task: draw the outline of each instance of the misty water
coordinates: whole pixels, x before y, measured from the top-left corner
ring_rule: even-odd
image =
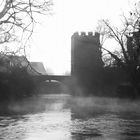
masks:
[[[16,113],[14,114],[6,114],[0,116],[0,139],[3,140],[139,140],[140,138],[140,101],[135,101],[124,99],[121,100],[116,98],[110,98],[88,97],[74,97],[70,95],[66,94],[52,94],[48,95],[44,94],[37,97],[21,102],[14,103],[9,106],[9,110],[10,109]]]

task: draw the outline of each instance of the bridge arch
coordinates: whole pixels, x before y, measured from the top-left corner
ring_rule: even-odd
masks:
[[[59,75],[38,75],[33,77],[37,82],[38,84],[39,82],[39,92],[46,93],[54,93],[52,92],[59,93],[65,93],[70,94],[70,90],[71,86],[70,88],[71,78],[72,80],[71,76],[67,76],[63,75],[65,76],[61,75],[63,76]]]

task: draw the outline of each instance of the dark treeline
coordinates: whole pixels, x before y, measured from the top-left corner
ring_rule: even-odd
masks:
[[[96,72],[89,73],[82,77],[83,73],[79,73],[77,79],[77,85],[82,89],[80,90],[84,93],[82,95],[86,96],[87,95],[105,96],[111,97],[128,98],[135,98],[140,97],[140,92],[139,95],[132,84],[131,84],[129,76],[122,68],[116,67],[105,67],[101,69],[96,71]],[[140,71],[137,71],[135,77],[136,77],[135,82],[140,83]]]
[[[35,85],[35,84],[32,78],[27,72],[25,68],[20,68],[16,69],[13,73],[2,73],[1,71],[0,76],[0,101],[2,102],[6,102],[4,101],[8,102],[14,100],[12,101],[16,100],[19,100],[23,98],[31,96],[33,92]]]
[[[12,55],[0,55],[2,56],[0,59],[0,102],[11,102],[13,101],[20,100],[26,97],[26,98],[29,97],[34,94],[35,87],[37,83],[36,83],[31,74],[29,71],[29,66],[27,67],[28,62],[24,60],[26,58],[24,57]],[[23,61],[27,65],[22,65]]]
[[[34,89],[35,85],[35,84],[31,76],[26,72],[24,68],[20,68],[22,69],[18,69],[13,73],[2,73],[1,71],[0,76],[0,101],[6,101],[8,102],[14,100],[12,101],[16,100],[19,100],[23,98],[31,96],[32,93]]]

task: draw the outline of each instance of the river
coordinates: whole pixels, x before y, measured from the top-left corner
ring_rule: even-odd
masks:
[[[124,99],[121,100],[116,98],[110,98],[88,97],[73,97],[69,95],[65,94],[53,94],[47,95],[43,94],[33,99],[30,99],[21,103],[16,103],[9,106],[10,109],[16,112],[15,114],[8,114],[0,116],[0,140],[140,140],[140,105],[139,101],[132,101]]]

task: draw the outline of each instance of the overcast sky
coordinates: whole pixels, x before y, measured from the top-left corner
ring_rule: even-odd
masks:
[[[110,19],[113,24],[115,24],[119,23],[119,21],[123,12],[130,10],[134,1],[139,1],[137,0],[54,0],[53,3],[54,3],[53,10],[53,15],[43,17],[39,19],[41,24],[36,26],[35,32],[33,36],[31,47],[30,60],[33,61],[42,61],[46,67],[48,73],[61,74],[69,73],[70,71],[70,64],[71,58],[70,60],[71,53],[70,55],[71,43],[71,35],[76,31],[93,31],[93,33],[97,25],[97,21],[100,19]]]

